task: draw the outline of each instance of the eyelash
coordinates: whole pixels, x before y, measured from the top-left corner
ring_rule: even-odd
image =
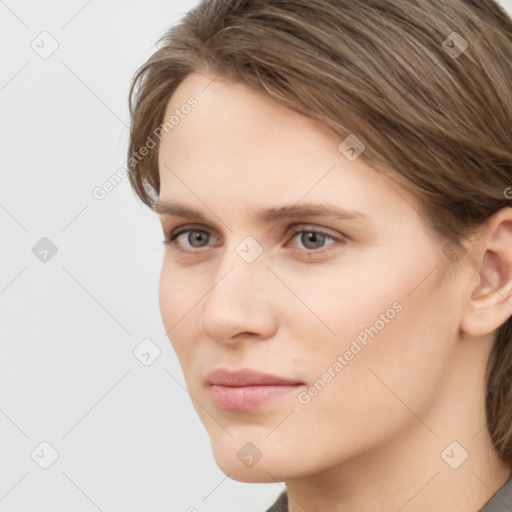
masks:
[[[290,234],[293,240],[298,235],[305,233],[312,233],[319,234],[343,245],[347,242],[343,238],[335,236],[320,229],[310,227],[308,228],[297,229],[297,228],[292,229]],[[212,234],[207,230],[201,227],[187,226],[172,233],[161,242],[166,245],[176,244],[176,238],[185,233],[196,231],[207,233],[207,235],[212,236]],[[316,249],[296,248],[313,254],[321,253],[327,251],[326,247],[335,244],[331,243]],[[201,252],[200,249],[183,249],[178,247],[182,252],[196,253]]]

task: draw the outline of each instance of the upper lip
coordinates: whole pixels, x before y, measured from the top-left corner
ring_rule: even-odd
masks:
[[[293,379],[289,379],[248,369],[244,369],[232,371],[222,368],[213,371],[208,374],[207,379],[208,384],[213,385],[219,385],[236,387],[237,386],[264,385],[287,385],[302,384],[302,382]]]

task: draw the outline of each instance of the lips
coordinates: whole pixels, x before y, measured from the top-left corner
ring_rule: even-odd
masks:
[[[237,387],[238,386],[268,385],[269,386],[290,385],[303,384],[299,380],[287,379],[282,377],[263,373],[248,369],[233,371],[221,368],[213,371],[207,376],[207,380],[208,384]]]
[[[216,405],[223,409],[234,411],[245,411],[262,407],[294,391],[304,384],[299,381],[246,369],[233,372],[225,369],[219,369],[210,373],[207,378],[210,394]]]

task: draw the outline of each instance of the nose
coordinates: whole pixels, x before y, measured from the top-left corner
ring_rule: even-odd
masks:
[[[226,258],[219,267],[215,282],[212,288],[205,298],[206,302],[200,320],[200,327],[206,335],[220,343],[229,344],[245,339],[262,340],[270,338],[275,334],[278,328],[278,322],[275,304],[277,293],[274,289],[276,284],[271,272],[266,267],[263,260],[248,264],[234,253],[234,257]]]

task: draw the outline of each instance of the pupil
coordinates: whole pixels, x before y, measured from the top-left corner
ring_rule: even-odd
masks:
[[[204,232],[195,231],[197,232],[193,232],[189,233],[189,241],[190,245],[194,247],[198,247],[202,246],[201,242],[205,242],[203,241],[207,238],[206,237]]]
[[[304,233],[302,236],[302,242],[305,247],[310,248],[317,248],[322,246],[324,240],[324,236],[320,233],[308,232],[309,233]]]

